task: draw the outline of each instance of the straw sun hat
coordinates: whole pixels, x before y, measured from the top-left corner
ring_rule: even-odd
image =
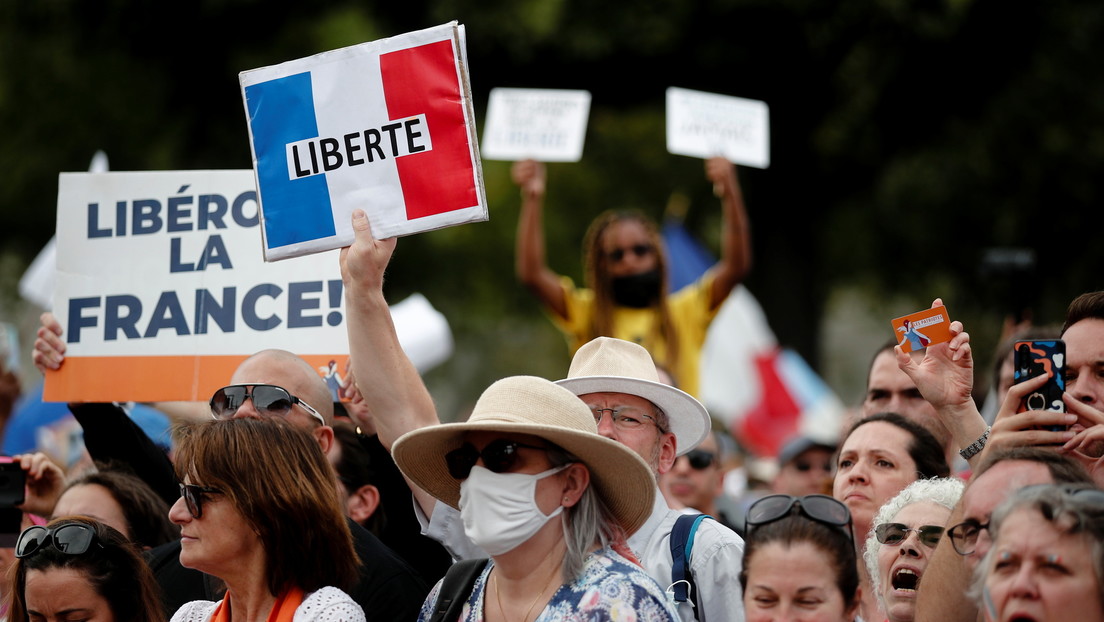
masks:
[[[647,520],[653,509],[656,482],[651,467],[625,445],[598,435],[592,412],[574,394],[542,378],[518,376],[499,380],[486,389],[478,400],[468,421],[422,428],[403,435],[392,446],[392,455],[397,465],[410,480],[434,497],[457,509],[461,483],[449,475],[444,455],[464,443],[465,432],[484,431],[533,435],[555,444],[574,456],[589,469],[591,483],[627,534],[633,533]]]
[[[711,420],[705,407],[694,397],[674,387],[660,382],[658,372],[649,352],[638,344],[623,340],[605,337],[599,337],[583,345],[573,357],[567,378],[556,382],[577,395],[593,393],[623,393],[640,397],[653,403],[667,415],[671,432],[675,435],[677,455],[683,455],[699,445],[711,431]]]

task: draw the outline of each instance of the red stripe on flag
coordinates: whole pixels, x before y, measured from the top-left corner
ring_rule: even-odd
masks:
[[[779,350],[754,356],[754,364],[759,376],[762,393],[759,403],[747,411],[738,426],[738,434],[743,442],[755,453],[762,456],[775,456],[782,444],[798,430],[801,408],[778,371]]]
[[[408,220],[472,207],[478,204],[474,166],[472,161],[456,62],[451,41],[443,41],[380,55],[380,64],[387,108],[390,119],[400,119],[424,113],[433,146],[431,151],[399,157],[396,163],[406,205]]]

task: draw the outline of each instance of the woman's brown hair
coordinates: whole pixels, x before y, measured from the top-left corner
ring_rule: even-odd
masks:
[[[192,483],[215,488],[222,492],[260,537],[266,552],[266,579],[270,592],[276,596],[292,584],[309,593],[328,585],[347,590],[358,576],[358,561],[349,529],[337,496],[335,474],[312,435],[280,419],[235,418],[227,420],[203,422],[183,429],[178,444],[176,463],[177,475],[182,482],[187,475]]]
[[[71,569],[82,574],[94,591],[108,602],[115,620],[122,622],[163,622],[165,618],[160,597],[160,591],[152,572],[135,545],[113,528],[88,517],[79,516],[55,519],[45,526],[51,530],[70,524],[84,525],[94,532],[93,543],[85,553],[73,554],[60,551],[46,541],[32,555],[15,559],[9,571],[8,592],[9,607],[7,620],[11,622],[30,622],[25,596],[26,578],[29,571],[47,571],[57,568]]]

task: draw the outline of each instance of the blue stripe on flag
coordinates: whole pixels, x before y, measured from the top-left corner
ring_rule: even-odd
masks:
[[[336,229],[325,175],[316,175],[296,180],[289,179],[285,144],[316,137],[318,133],[310,72],[306,72],[246,87],[245,93],[257,160],[257,171],[263,206],[265,231],[268,248],[275,248],[299,242],[335,235]]]

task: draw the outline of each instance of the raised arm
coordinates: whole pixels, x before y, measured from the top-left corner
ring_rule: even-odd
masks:
[[[949,328],[952,336],[950,341],[927,347],[922,359],[917,362],[899,346],[895,346],[895,353],[899,367],[913,380],[921,394],[934,408],[942,423],[951,433],[956,448],[961,449],[968,447],[984,434],[986,425],[972,398],[973,372],[974,365],[969,335],[960,321],[952,321]],[[968,462],[974,468],[980,461],[980,454],[975,454]],[[932,308],[944,305],[939,298],[932,303]]]
[[[542,214],[546,182],[545,166],[531,159],[514,163],[511,170],[513,180],[520,187],[522,200],[516,240],[516,272],[518,280],[534,293],[541,302],[559,316],[566,319],[567,309],[563,288],[558,275],[547,266]]]
[[[371,411],[380,442],[389,450],[394,441],[405,432],[440,423],[432,399],[417,370],[402,349],[383,292],[383,276],[396,245],[396,239],[374,240],[366,214],[361,210],[356,210],[351,219],[356,238],[353,244],[341,251],[341,267],[345,290],[350,352],[357,387],[367,407]],[[416,500],[427,515],[431,514],[435,499],[412,485]]]
[[[706,176],[713,184],[715,193],[719,196],[722,205],[723,231],[721,246],[721,259],[715,267],[715,277],[710,299],[711,308],[715,308],[723,302],[734,287],[744,280],[750,271],[752,260],[749,222],[742,193],[734,165],[724,158],[717,157],[706,160],[705,164]]]

